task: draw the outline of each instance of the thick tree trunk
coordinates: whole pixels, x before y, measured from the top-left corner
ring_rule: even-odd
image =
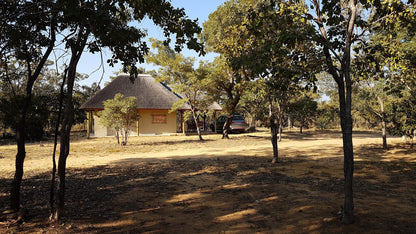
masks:
[[[316,21],[323,40],[324,40],[323,52],[325,56],[325,61],[328,67],[328,72],[332,75],[338,86],[340,114],[343,141],[344,159],[344,195],[345,195],[341,221],[346,224],[350,224],[354,222],[353,183],[354,159],[353,156],[352,128],[351,103],[351,97],[352,91],[351,87],[352,83],[350,75],[351,63],[351,51],[352,41],[357,13],[357,1],[353,0],[348,0],[349,17],[346,25],[344,53],[340,61],[341,65],[341,69],[338,69],[334,64],[334,60],[330,53],[329,43],[330,39],[328,37],[321,12],[321,6],[320,1],[314,0],[313,3],[316,10]]]
[[[345,195],[342,222],[346,224],[352,224],[354,220],[353,184],[354,160],[353,150],[352,131],[353,127],[351,111],[352,97],[352,83],[350,75],[351,63],[351,50],[353,33],[357,11],[357,2],[353,0],[349,0],[350,15],[346,34],[346,40],[345,47],[341,69],[343,77],[338,84],[340,100],[340,107],[341,125],[343,133],[344,159]],[[344,87],[344,81],[345,83],[345,90]]]
[[[59,183],[57,195],[58,200],[57,203],[57,208],[55,217],[59,220],[63,217],[64,213],[65,201],[66,177],[66,161],[69,154],[69,141],[69,134],[66,133],[66,131],[61,131],[61,139],[60,144],[61,142],[60,153],[58,163],[58,175]]]
[[[17,151],[15,163],[15,173],[14,178],[12,182],[11,188],[10,205],[10,210],[19,211],[21,202],[20,199],[20,192],[22,180],[24,172],[24,161],[26,156],[25,147],[25,139],[26,131],[25,133],[27,112],[31,104],[32,94],[32,90],[34,83],[39,75],[40,72],[38,72],[33,75],[28,75],[28,80],[26,86],[26,93],[21,110],[17,125],[16,138],[17,147]],[[49,55],[46,52],[44,56]],[[28,72],[31,73],[30,68]],[[27,67],[30,67],[29,63]],[[41,67],[41,64],[37,65]]]
[[[342,222],[346,224],[350,224],[354,222],[354,213],[353,190],[353,183],[354,161],[353,151],[352,130],[353,128],[351,110],[351,93],[352,95],[351,83],[349,77],[349,69],[346,69],[346,71],[344,74],[346,82],[344,87],[344,82],[339,82],[338,85],[339,96],[340,110],[340,117],[343,140],[344,162],[344,203],[342,215]]]
[[[18,123],[16,135],[17,151],[15,165],[15,173],[11,188],[10,205],[10,209],[13,210],[18,211],[20,207],[20,192],[21,184],[24,172],[24,161],[26,156],[25,147],[25,133],[27,112],[31,104],[32,94],[32,89],[35,82],[39,76],[54,46],[55,40],[55,19],[53,15],[51,19],[50,37],[50,41],[48,46],[45,52],[36,67],[32,74],[31,64],[32,58],[27,59],[27,68],[28,79],[26,84],[25,97],[20,116]]]
[[[238,90],[234,92],[233,90],[235,87],[234,78],[233,74],[230,74],[230,84],[226,89],[228,100],[225,106],[227,107],[225,108],[226,112],[228,112],[227,118],[225,124],[224,122],[223,130],[222,139],[229,139],[229,137],[230,127],[236,110],[235,110],[238,104],[242,94],[242,90],[238,91]]]
[[[20,192],[22,180],[24,172],[24,161],[26,156],[25,147],[25,134],[27,112],[29,108],[31,102],[32,94],[32,89],[35,81],[37,77],[34,77],[29,75],[26,87],[26,95],[23,101],[23,104],[21,108],[21,111],[17,125],[16,138],[17,147],[17,151],[15,163],[15,173],[11,188],[10,205],[10,209],[17,212],[20,208],[21,201],[20,200]]]
[[[383,149],[388,149],[387,139],[386,128],[386,122],[383,120],[381,124],[382,124],[382,135]]]
[[[346,115],[345,120],[344,127],[342,128],[344,157],[344,192],[345,194],[342,221],[343,223],[350,224],[354,222],[354,213],[353,190],[353,180],[354,164],[353,153],[352,130],[352,120],[351,116]]]
[[[226,122],[224,124],[223,128],[223,132],[222,139],[229,139],[230,125],[231,127],[232,120],[234,115],[231,115],[227,116]]]
[[[18,127],[19,128],[16,134],[17,147],[17,151],[15,165],[15,173],[11,188],[10,205],[10,209],[16,211],[18,211],[20,207],[20,192],[21,184],[24,172],[24,162],[26,154],[25,149],[25,142],[24,137],[25,133],[24,128],[25,124],[24,121],[25,117],[20,117],[22,118],[19,124],[19,125],[23,125]]]

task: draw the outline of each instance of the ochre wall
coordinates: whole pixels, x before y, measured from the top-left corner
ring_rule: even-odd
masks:
[[[140,119],[139,122],[139,135],[154,134],[159,134],[176,133],[176,112],[168,113],[168,110],[139,110]],[[166,123],[152,123],[152,115],[166,115]]]
[[[176,133],[177,129],[176,122],[176,112],[168,113],[168,110],[139,110],[138,112],[140,116],[139,123],[139,135],[146,135],[163,134]],[[103,126],[99,121],[99,117],[95,113],[93,117],[94,119],[94,132],[92,135],[96,137],[114,136],[115,133],[114,130]],[[166,115],[166,123],[152,123],[152,115]],[[130,136],[137,136],[137,123],[130,129]]]

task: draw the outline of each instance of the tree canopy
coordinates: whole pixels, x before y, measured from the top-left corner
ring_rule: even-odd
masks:
[[[165,43],[170,43],[174,35],[174,46],[176,51],[180,51],[184,45],[203,54],[203,47],[198,41],[196,36],[201,30],[196,20],[188,19],[184,10],[173,7],[168,0],[156,0],[122,1],[116,0],[104,1],[76,1],[60,0],[36,1],[1,1],[0,14],[2,25],[0,29],[0,49],[1,59],[0,64],[2,68],[2,82],[9,80],[10,74],[8,69],[15,60],[24,62],[26,70],[23,74],[27,77],[26,93],[17,131],[18,152],[16,156],[16,173],[11,192],[11,208],[17,211],[20,207],[20,186],[23,173],[23,164],[25,157],[24,131],[27,117],[26,113],[29,108],[31,101],[33,85],[41,72],[49,56],[56,45],[61,45],[60,49],[69,57],[63,64],[60,107],[62,107],[62,119],[58,118],[57,123],[60,128],[60,153],[58,171],[60,179],[59,213],[63,212],[64,200],[66,159],[69,153],[70,133],[74,119],[74,102],[73,95],[78,63],[82,55],[86,51],[93,53],[101,52],[105,47],[111,51],[112,57],[107,61],[111,66],[120,61],[125,72],[129,71],[133,80],[137,73],[137,63],[144,63],[144,56],[149,49],[144,39],[146,34],[144,29],[137,28],[133,23],[140,23],[143,19],[148,18],[157,26],[162,29],[166,38]]]
[[[136,122],[139,118],[137,111],[137,97],[125,97],[122,94],[118,93],[111,99],[104,101],[104,110],[100,112],[100,120],[103,125],[107,127],[112,128],[115,130],[118,145],[119,144],[125,145],[127,144],[128,136],[132,128],[135,126]],[[123,137],[122,138],[122,142],[120,142],[119,136]]]
[[[172,110],[176,110],[184,105],[189,105],[198,134],[200,140],[203,140],[198,124],[198,118],[197,111],[207,111],[209,106],[213,102],[208,98],[207,91],[207,85],[208,67],[202,62],[200,62],[199,67],[195,69],[194,67],[195,59],[190,57],[186,57],[174,51],[169,47],[165,45],[161,42],[153,39],[153,48],[157,50],[157,53],[150,53],[146,60],[150,63],[160,66],[159,71],[156,77],[158,81],[165,83],[172,87],[174,92],[181,95],[182,99],[173,104]]]

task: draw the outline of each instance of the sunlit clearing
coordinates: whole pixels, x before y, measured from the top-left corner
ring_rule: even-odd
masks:
[[[250,184],[238,184],[232,183],[234,184],[230,184],[222,186],[220,186],[224,189],[234,189],[245,188],[250,186]]]
[[[226,215],[221,216],[216,218],[215,221],[220,222],[224,222],[236,220],[244,218],[244,216],[257,214],[257,210],[255,209],[250,209],[246,210],[240,211]]]
[[[299,212],[303,212],[307,210],[309,210],[313,207],[311,206],[300,206],[302,207],[297,207],[290,209],[288,213],[291,214],[295,214]]]
[[[174,197],[166,202],[173,203],[188,200],[193,200],[202,198],[205,195],[203,195],[199,192],[193,192],[195,193],[182,194],[178,194],[180,195],[172,196]]]
[[[109,223],[94,224],[95,228],[110,228],[123,227],[129,225],[133,225],[134,223],[134,221],[132,220],[119,220],[121,221],[107,222]]]
[[[273,197],[269,197],[267,198],[261,199],[261,201],[266,202],[278,200],[280,198],[277,196],[271,196]]]

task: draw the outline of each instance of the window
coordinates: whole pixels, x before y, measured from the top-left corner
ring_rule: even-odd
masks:
[[[166,124],[166,115],[152,115],[152,123],[155,124]]]

